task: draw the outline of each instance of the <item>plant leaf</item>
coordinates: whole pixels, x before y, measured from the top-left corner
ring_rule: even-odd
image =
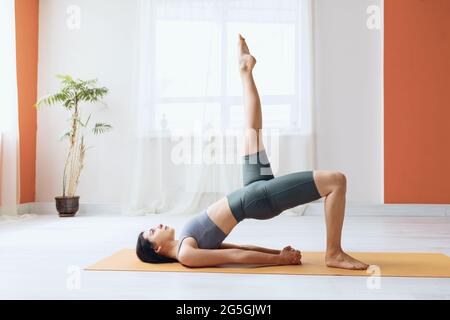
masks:
[[[108,124],[102,123],[96,123],[94,128],[92,130],[95,136],[96,135],[101,134],[107,131],[112,129],[112,126]]]
[[[66,132],[60,137],[59,141],[60,140],[61,141],[65,139],[70,138],[72,136],[72,132],[71,130]]]
[[[91,113],[85,123],[84,127],[86,127],[88,124],[90,120],[91,116]]]
[[[77,117],[76,120],[76,122],[80,124],[82,127],[86,127],[87,123],[83,123],[79,117]]]

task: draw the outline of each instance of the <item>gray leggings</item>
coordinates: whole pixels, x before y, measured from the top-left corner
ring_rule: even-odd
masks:
[[[313,176],[313,171],[296,172],[274,178],[265,150],[262,150],[257,153],[244,156],[243,173],[243,181],[244,187],[228,194],[227,197],[232,213],[238,222],[248,218],[263,220],[272,218],[278,215],[285,210],[296,206],[314,201],[321,198],[314,181]]]

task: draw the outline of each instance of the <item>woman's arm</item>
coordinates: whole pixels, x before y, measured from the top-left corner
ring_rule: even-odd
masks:
[[[251,264],[274,265],[279,265],[281,261],[280,256],[276,254],[270,254],[256,251],[237,249],[215,249],[211,250],[205,249],[200,249],[192,247],[184,247],[178,257],[179,262],[190,267],[202,267],[215,266],[227,264]]]
[[[284,265],[301,264],[301,256],[300,252],[293,250],[288,247],[284,248],[279,254],[273,254],[250,250],[234,249],[214,249],[212,250],[202,249],[186,246],[179,252],[178,261],[184,265],[191,267],[202,267],[217,266],[227,264],[247,264],[270,265]]]
[[[222,243],[220,249],[239,249],[246,250],[257,251],[265,253],[274,254],[280,254],[281,251],[279,250],[272,249],[261,247],[250,245],[239,245],[228,243]]]

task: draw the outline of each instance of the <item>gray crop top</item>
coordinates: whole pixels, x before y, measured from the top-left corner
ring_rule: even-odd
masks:
[[[180,240],[177,252],[177,257],[180,250],[183,241],[188,237],[193,237],[197,242],[198,248],[205,249],[215,249],[219,248],[221,244],[227,235],[212,221],[208,215],[206,209],[204,211],[192,218],[185,226],[182,230],[180,234],[179,239]]]

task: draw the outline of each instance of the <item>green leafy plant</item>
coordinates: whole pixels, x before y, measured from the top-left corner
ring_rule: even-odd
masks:
[[[97,135],[104,133],[112,129],[112,126],[106,123],[99,122],[94,124],[93,126],[89,126],[91,118],[91,114],[83,121],[79,103],[84,102],[93,103],[100,102],[103,97],[108,93],[108,89],[104,87],[97,87],[97,80],[74,80],[70,75],[58,75],[57,77],[61,80],[62,88],[56,93],[45,96],[38,100],[35,106],[38,110],[43,105],[61,105],[67,110],[71,112],[71,116],[68,120],[70,121],[70,129],[64,133],[60,140],[69,140],[69,147],[65,162],[63,176],[63,197],[73,197],[77,189],[81,172],[84,166],[85,154],[87,149],[85,143],[85,137],[90,133]]]

